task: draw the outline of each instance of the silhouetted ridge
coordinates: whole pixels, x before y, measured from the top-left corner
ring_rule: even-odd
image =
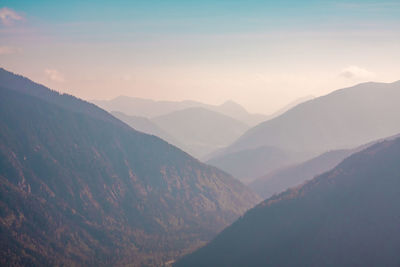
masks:
[[[22,80],[23,89],[18,89],[18,77],[11,79],[5,76],[14,74],[3,72],[0,78],[0,235],[0,265],[9,266],[20,265],[109,266],[114,265],[161,266],[166,262],[194,249],[210,239],[258,201],[258,196],[229,175],[215,168],[204,164],[159,138],[136,131],[97,107],[75,98],[46,90],[34,83],[29,88],[29,80]],[[10,80],[14,81],[10,89],[6,89]]]
[[[268,199],[249,211],[232,225],[227,228],[206,246],[186,256],[173,266],[179,267],[184,266],[309,266],[399,266],[400,256],[398,252],[400,248],[400,205],[400,138],[381,142],[350,156],[332,170],[323,174],[300,186],[286,191]]]
[[[351,149],[346,150],[335,150],[324,153],[310,160],[283,168],[269,173],[264,176],[257,179],[250,183],[249,186],[263,198],[268,198],[289,188],[300,184],[315,177],[315,176],[325,172],[333,168],[344,159],[356,151]]]
[[[2,68],[0,68],[0,86],[4,88],[14,90],[26,94],[37,97],[46,101],[57,105],[74,112],[84,113],[96,118],[109,121],[113,121],[115,123],[121,123],[117,120],[116,120],[105,111],[99,108],[93,104],[68,94],[62,94],[56,91],[34,82],[25,77],[9,72]]]

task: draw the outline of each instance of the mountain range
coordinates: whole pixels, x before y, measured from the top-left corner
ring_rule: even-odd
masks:
[[[400,208],[398,204],[400,200],[400,138],[396,139],[380,142],[350,156],[333,169],[315,178],[301,186],[293,188],[266,200],[249,211],[234,223],[219,234],[212,242],[193,253],[186,256],[175,264],[174,267],[189,266],[341,266],[399,266],[400,256],[398,252],[400,248]]]
[[[287,189],[293,187],[300,185],[308,180],[310,180],[316,176],[325,172],[329,171],[350,155],[360,151],[376,143],[386,140],[391,140],[399,137],[399,135],[395,135],[364,144],[352,149],[333,150],[324,153],[304,162],[279,169],[271,172],[247,184],[264,199],[268,198],[275,194],[281,193]]]
[[[238,177],[243,183],[249,183],[253,181],[255,177],[259,177],[266,174],[267,170],[274,170],[278,166],[292,163],[295,159],[296,155],[291,154],[286,151],[276,147],[266,146],[262,146],[254,148],[242,150],[224,155],[213,157],[205,162],[210,165],[217,166],[221,169]]]
[[[184,148],[184,145],[182,144],[175,138],[169,134],[155,123],[146,117],[134,116],[127,115],[121,112],[115,111],[110,112],[113,116],[127,124],[132,128],[138,131],[148,134],[156,136],[180,148]]]
[[[400,107],[397,103],[400,95],[400,83],[364,83],[298,104],[294,107],[251,128],[244,118],[255,117],[233,102],[213,106],[189,101],[175,102],[140,100],[138,106],[123,97],[121,104],[118,111],[104,110],[95,105],[70,95],[60,93],[0,68],[0,265],[9,266],[121,266],[256,266],[399,266],[400,233],[398,229],[400,222],[400,163]],[[210,158],[206,165],[186,152],[200,158]],[[232,177],[230,173],[249,184],[249,188]],[[260,199],[257,193],[266,199],[256,206]],[[142,114],[125,113],[139,110]]]
[[[185,151],[199,159],[203,159],[216,150],[223,148],[229,145],[242,135],[251,126],[267,119],[268,116],[257,114],[250,114],[240,105],[232,101],[227,101],[220,105],[210,105],[195,101],[188,100],[184,101],[157,101],[146,99],[131,97],[121,96],[107,101],[93,100],[92,102],[110,112],[133,128],[142,132],[152,134],[161,138]]]
[[[246,131],[249,127],[244,123],[223,114],[200,107],[194,107],[172,112],[167,114],[150,119],[143,117],[127,115],[121,112],[113,111],[110,113],[136,130],[159,137],[164,140],[178,147],[193,156],[202,159],[217,149],[225,147],[234,141]]]
[[[160,266],[192,250],[208,241],[217,233],[258,202],[256,194],[226,173],[200,162],[174,146],[154,136],[138,132],[98,107],[75,97],[54,91],[0,68],[0,264],[10,266],[45,266],[49,265],[80,266],[88,265],[107,266],[113,265]]]
[[[186,152],[199,158],[203,157],[215,150],[229,145],[244,133],[249,128],[246,124],[240,121],[214,111],[209,110],[201,107],[195,107],[173,112],[168,114],[153,118],[152,120],[155,124],[169,133],[182,143]]]
[[[93,103],[108,111],[118,111],[133,116],[139,116],[148,118],[152,118],[164,115],[181,110],[190,108],[199,107],[225,115],[240,121],[251,126],[255,125],[269,118],[268,116],[261,114],[252,114],[247,111],[240,105],[232,101],[227,101],[220,105],[212,105],[206,104],[196,101],[189,100],[181,101],[158,101],[134,97],[120,96],[110,100],[92,100]]]
[[[400,97],[400,81],[392,83],[376,83],[372,82],[360,84],[353,87],[337,90],[327,95],[304,102],[296,106],[279,116],[261,123],[250,129],[231,145],[215,153],[207,162],[222,169],[243,180],[251,180],[291,164],[299,163],[331,150],[350,149],[377,139],[393,135],[400,132],[400,106],[397,102]],[[275,158],[276,150],[287,156],[280,161],[271,163],[270,159]],[[261,148],[268,148],[272,154],[261,154],[257,152]],[[249,157],[253,159],[251,163],[247,160]],[[256,167],[253,162],[260,162]]]
[[[344,149],[342,150],[335,150],[324,153],[316,157],[301,163],[285,167],[281,169],[273,171],[249,183],[249,186],[263,198],[266,199],[274,195],[282,192],[289,188],[297,186],[308,180],[310,180],[316,176],[332,169],[344,159],[356,151],[352,149]]]
[[[183,101],[157,101],[139,98],[123,96],[118,97],[107,101],[103,100],[93,100],[92,102],[110,112],[115,116],[137,130],[157,136],[180,148],[186,152],[204,161],[212,158],[213,154],[229,145],[235,141],[246,131],[252,126],[280,115],[281,114],[300,103],[313,98],[314,97],[308,96],[297,99],[270,115],[254,114],[249,113],[240,105],[232,101],[227,101],[220,105],[211,105],[189,100]]]

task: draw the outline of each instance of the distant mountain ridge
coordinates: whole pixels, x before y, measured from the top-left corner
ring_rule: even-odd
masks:
[[[166,132],[153,122],[151,120],[144,117],[134,116],[130,116],[120,112],[114,111],[111,112],[111,114],[115,117],[132,127],[134,129],[138,131],[156,136],[180,148],[184,147],[177,139]]]
[[[277,117],[259,124],[250,129],[231,145],[215,154],[207,161],[228,172],[233,168],[240,168],[256,178],[261,175],[255,171],[258,167],[243,165],[238,166],[237,161],[227,162],[230,155],[241,153],[245,154],[257,148],[264,147],[272,147],[284,151],[289,155],[294,155],[292,162],[283,161],[265,169],[265,173],[284,167],[285,165],[299,163],[330,150],[349,149],[377,139],[396,134],[400,131],[400,105],[396,102],[400,97],[400,81],[392,83],[365,83],[335,91],[327,95],[310,100],[298,105]],[[214,163],[217,158],[224,162],[225,166]],[[231,172],[235,177],[242,178],[237,173]],[[262,162],[264,158],[258,158],[257,162]]]
[[[253,149],[243,150],[225,155],[214,157],[206,161],[206,163],[220,168],[240,179],[243,183],[248,183],[254,180],[254,177],[259,177],[265,174],[269,169],[274,169],[276,165],[280,165],[289,164],[295,160],[293,155],[284,150],[274,147],[262,146]]]
[[[307,101],[291,109],[275,119],[260,124],[248,131],[229,148],[235,150],[256,147],[260,145],[270,145],[292,150],[298,150],[325,151],[329,149],[344,148],[350,148],[355,145],[360,145],[382,137],[397,134],[400,129],[400,118],[396,113],[400,108],[396,101],[400,95],[400,81],[392,83],[364,83],[351,87],[337,90],[327,95]]]
[[[264,199],[272,197],[275,194],[281,193],[289,188],[297,186],[303,183],[307,180],[310,180],[316,176],[332,169],[344,159],[356,151],[348,148],[347,150],[335,150],[324,153],[316,157],[302,163],[287,167],[268,173],[264,176],[253,181],[248,185]]]
[[[389,136],[351,149],[335,150],[326,152],[311,159],[301,163],[289,166],[283,168],[269,173],[249,183],[248,185],[263,198],[268,198],[275,194],[280,193],[290,188],[297,186],[313,178],[318,175],[328,171],[335,167],[346,158],[351,155],[377,143],[387,140],[392,140],[400,137],[400,135]]]
[[[135,129],[147,133],[153,134],[177,146],[192,155],[203,160],[207,160],[212,157],[213,153],[229,145],[244,133],[251,126],[279,115],[291,107],[306,100],[311,98],[310,96],[298,99],[273,114],[268,116],[259,114],[250,114],[240,105],[232,101],[227,101],[220,105],[211,105],[205,104],[195,101],[157,101],[132,97],[120,96],[108,101],[93,100],[94,103],[104,108]]]
[[[260,200],[252,191],[227,174],[213,167],[203,164],[177,148],[154,136],[140,133],[94,105],[68,95],[63,95],[0,68],[0,233],[0,265],[89,265],[108,266],[112,265],[161,266],[166,262],[201,245]]]
[[[268,116],[260,114],[252,114],[248,112],[240,105],[232,101],[227,101],[220,105],[211,105],[189,100],[183,101],[158,101],[134,97],[120,96],[110,100],[92,100],[92,102],[108,111],[117,111],[133,116],[139,116],[149,118],[157,117],[188,108],[201,107],[233,118],[241,121],[251,126],[255,125],[267,119]]]
[[[183,144],[182,150],[183,149],[193,156],[200,158],[219,148],[229,145],[245,132],[249,128],[246,124],[240,121],[216,112],[200,107],[193,107],[174,112],[154,118],[151,121],[171,135],[175,137],[179,142]]]
[[[286,105],[280,109],[268,116],[268,120],[272,119],[281,115],[287,111],[291,109],[300,104],[310,100],[314,99],[315,97],[311,95],[309,95],[302,97],[298,98],[291,102]]]
[[[381,142],[350,156],[333,169],[296,188],[291,189],[264,201],[251,210],[217,236],[211,243],[184,257],[173,266],[177,267],[188,266],[192,267],[209,266],[343,266],[399,266],[400,256],[398,252],[400,248],[400,208],[398,204],[400,200],[400,138]]]

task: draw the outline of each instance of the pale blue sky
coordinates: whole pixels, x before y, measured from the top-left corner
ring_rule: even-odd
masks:
[[[269,113],[297,98],[306,95],[321,95],[338,88],[369,80],[390,81],[400,80],[400,1],[202,1],[36,1],[0,0],[0,66],[22,74],[56,89],[88,99],[114,97],[121,94],[159,99],[179,100],[190,99],[217,104],[229,99],[239,102],[251,111]]]

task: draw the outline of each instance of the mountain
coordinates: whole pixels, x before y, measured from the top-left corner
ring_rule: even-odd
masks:
[[[200,107],[195,107],[181,110],[151,119],[158,126],[174,137],[187,148],[187,152],[197,157],[205,156],[214,150],[228,145],[235,140],[248,129],[248,126],[242,122],[216,112]]]
[[[400,221],[400,163],[400,138],[393,140],[381,142],[350,156],[332,170],[317,177],[303,185],[266,200],[251,210],[215,238],[211,243],[180,260],[174,267],[189,266],[354,266],[399,266],[400,233],[399,229]]]
[[[360,151],[379,142],[386,140],[392,140],[400,137],[399,135],[392,136],[370,142],[352,149],[335,150],[326,152],[316,157],[301,163],[285,167],[275,171],[270,172],[255,180],[248,184],[250,188],[251,188],[263,198],[265,199],[270,197],[275,194],[280,193],[289,188],[297,186],[313,178],[318,175],[330,170],[346,158],[352,154]]]
[[[133,97],[121,96],[110,100],[93,100],[92,102],[108,111],[118,111],[127,114],[127,115],[138,116],[149,118],[157,117],[181,110],[189,108],[199,107],[214,111],[241,121],[251,126],[255,125],[267,119],[267,116],[260,114],[252,114],[248,112],[240,105],[232,101],[228,101],[220,105],[210,105],[195,101],[185,100],[187,101],[158,101]]]
[[[268,146],[261,146],[259,147],[235,151],[230,153],[224,153],[224,148],[217,150],[203,158],[207,164],[214,166],[227,172],[246,184],[254,181],[258,178],[268,173],[298,164],[304,162],[304,159],[308,159],[313,155],[306,152],[300,152],[282,149],[278,147]]]
[[[400,130],[400,119],[397,115],[400,111],[400,106],[396,101],[400,96],[400,81],[392,83],[376,83],[370,82],[357,85],[353,87],[338,90],[325,96],[319,97],[296,106],[278,117],[260,124],[249,130],[231,146],[230,150],[238,150],[268,145],[291,150],[306,151],[304,150],[323,152],[330,149],[349,148],[359,145],[387,136],[397,134]]]
[[[321,174],[333,168],[343,160],[354,152],[351,148],[346,150],[335,150],[324,153],[316,157],[299,164],[289,166],[269,173],[249,183],[249,187],[259,194],[264,199],[268,198],[275,194],[280,193],[291,187],[299,185],[315,177],[316,175]]]
[[[307,101],[298,105],[281,115],[275,118],[262,123],[250,129],[231,145],[213,157],[230,157],[229,154],[266,146],[282,150],[289,154],[301,155],[301,157],[292,157],[296,160],[290,164],[301,162],[331,150],[349,149],[374,140],[395,134],[400,132],[400,106],[397,101],[400,97],[400,81],[392,83],[376,83],[370,82],[357,85],[353,87],[338,90],[324,96]],[[288,162],[277,163],[273,169],[266,170],[265,173],[284,167]],[[241,168],[250,172],[253,167],[242,164]],[[231,162],[230,166],[235,166],[237,162]],[[227,171],[223,166],[215,165]]]
[[[111,112],[110,112],[113,116],[127,124],[136,130],[144,133],[156,136],[180,148],[184,146],[183,145],[173,137],[166,132],[154,123],[149,119],[144,117],[134,116],[127,115],[121,112],[113,111]]]
[[[119,96],[115,98],[110,100],[96,100],[90,101],[108,111],[118,111],[128,115],[135,116],[139,116],[143,117],[150,118],[163,115],[179,110],[195,106],[201,105],[201,103],[194,101],[157,101],[149,99],[145,99],[141,98],[124,96]]]
[[[301,97],[289,103],[280,109],[268,116],[268,120],[279,116],[287,111],[300,104],[307,101],[314,99],[315,97],[311,95],[306,95],[308,96]]]
[[[208,105],[202,106],[205,108],[225,115],[234,118],[247,124],[250,126],[253,126],[264,121],[269,118],[268,117],[268,116],[261,114],[254,114],[247,112],[247,110],[237,103],[230,100],[229,100],[218,106]]]
[[[233,175],[245,183],[248,183],[254,180],[254,177],[259,177],[265,174],[269,170],[274,169],[276,165],[293,162],[293,156],[285,151],[274,147],[264,146],[252,149],[243,150],[218,157],[218,156],[206,161],[206,163],[215,166],[219,166],[219,168]],[[246,169],[242,167],[246,165]]]
[[[0,69],[0,266],[46,266],[50,265],[79,266],[93,265],[102,266],[119,265],[144,266],[160,266],[182,254],[192,250],[207,241],[258,201],[254,193],[226,173],[202,163],[175,147],[156,137],[136,131],[98,107],[69,95],[61,94],[50,90],[25,78]]]

